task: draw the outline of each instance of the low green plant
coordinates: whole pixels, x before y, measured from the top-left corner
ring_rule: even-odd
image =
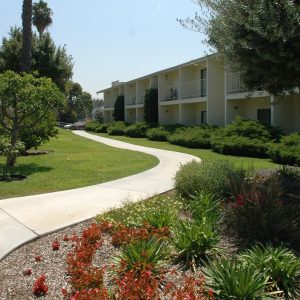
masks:
[[[162,127],[157,127],[159,128],[152,128],[148,130],[147,129],[146,135],[149,140],[156,141],[166,141],[170,133],[169,131]]]
[[[190,220],[179,220],[176,225],[173,229],[173,233],[172,242],[178,252],[180,258],[184,259],[186,266],[190,266],[195,267],[195,264],[199,262],[202,259],[206,259],[210,255],[216,254],[218,251],[217,245],[219,241],[219,235],[215,229],[215,225],[207,221],[209,220]]]
[[[117,269],[121,269],[121,273],[125,273],[132,270],[136,273],[140,273],[141,271],[150,269],[153,274],[159,274],[163,272],[165,260],[169,257],[170,253],[170,249],[168,243],[166,241],[154,236],[150,237],[151,238],[137,240],[131,243],[123,245],[121,249],[121,253],[113,259],[117,266]]]
[[[176,174],[174,179],[175,181],[175,188],[180,195],[184,197],[189,197],[201,192],[212,193],[218,198],[224,198],[238,193],[245,188],[247,182],[246,177],[248,172],[242,168],[235,168],[233,164],[227,161],[208,161],[198,162],[194,160],[182,166]]]
[[[258,271],[267,275],[268,279],[268,292],[273,295],[277,295],[284,294],[285,299],[300,299],[300,260],[293,252],[282,246],[276,248],[269,245],[265,246],[257,245],[246,251],[240,255],[241,261],[248,265],[254,266]]]
[[[274,162],[282,164],[300,166],[300,133],[295,133],[290,135],[282,137],[279,143],[274,143],[269,147],[268,154],[272,160]]]
[[[117,121],[112,123],[107,127],[107,133],[110,135],[125,135],[126,126],[125,122],[121,121]]]
[[[212,194],[206,193],[200,193],[194,196],[193,196],[188,206],[192,214],[192,218],[199,221],[200,222],[205,222],[212,225],[213,230],[217,230],[217,228],[220,222],[220,212],[219,203]]]
[[[166,222],[170,218],[167,216],[177,216],[180,210],[183,206],[182,200],[173,195],[169,196],[163,195],[157,195],[152,198],[142,201],[137,202],[129,201],[124,202],[121,208],[112,209],[96,217],[99,222],[102,220],[108,220],[128,226],[133,227],[138,227],[142,226],[145,220],[151,221],[154,227],[155,222],[157,226],[161,222]],[[167,211],[166,217],[163,216],[163,211]],[[158,216],[155,217],[155,212],[160,212]],[[153,220],[156,218],[157,217],[157,220]]]
[[[266,295],[265,290],[268,280],[268,276],[263,272],[254,266],[246,264],[243,264],[236,259],[229,259],[221,258],[220,260],[210,261],[204,264],[205,267],[202,270],[206,278],[206,283],[207,287],[212,289],[215,294],[217,299],[232,300],[230,299],[241,300],[262,299]]]
[[[149,125],[144,122],[138,122],[136,123],[131,125],[126,128],[125,133],[127,136],[132,137],[139,138],[146,137],[146,133],[149,128]]]
[[[289,166],[283,165],[277,171],[279,179],[280,182],[284,192],[287,193],[299,193],[300,191],[300,168],[298,167]]]
[[[152,226],[156,228],[168,227],[172,227],[176,223],[177,219],[178,212],[173,209],[171,210],[167,207],[162,207],[158,209],[149,210],[143,214],[144,216],[144,221]]]

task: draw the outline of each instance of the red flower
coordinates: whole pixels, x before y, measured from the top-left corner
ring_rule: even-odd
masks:
[[[34,284],[33,289],[33,294],[37,296],[42,296],[46,294],[48,290],[48,286],[45,283],[46,278],[44,274],[37,278],[37,279]]]
[[[58,241],[54,241],[52,244],[52,247],[53,251],[58,251],[60,248],[60,243]]]
[[[26,269],[28,270],[23,271],[23,275],[26,276],[30,276],[32,274],[32,270],[30,269]]]
[[[40,262],[41,260],[41,256],[37,255],[36,257],[35,255],[35,260],[36,262]]]

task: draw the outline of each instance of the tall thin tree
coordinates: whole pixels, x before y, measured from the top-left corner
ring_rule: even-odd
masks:
[[[51,24],[52,24],[52,19],[51,17],[53,13],[51,9],[48,7],[47,3],[41,0],[38,2],[33,4],[33,13],[32,18],[33,24],[37,29],[39,33],[40,38],[41,37],[47,27]]]
[[[23,0],[22,16],[23,36],[22,46],[21,61],[21,70],[25,72],[30,73],[31,72],[32,54],[32,0]]]

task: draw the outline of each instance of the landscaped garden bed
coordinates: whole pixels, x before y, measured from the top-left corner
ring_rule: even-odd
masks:
[[[127,202],[122,207],[105,212],[95,219],[41,238],[18,249],[0,262],[0,299],[35,299],[39,294],[46,299],[209,299],[262,299],[267,296],[271,299],[300,299],[300,261],[299,257],[300,243],[300,207],[299,200],[291,195],[300,187],[300,174],[298,168],[284,168],[274,171],[256,173],[252,170],[238,169],[228,162],[207,162],[203,164],[192,162],[180,168],[175,177],[175,191],[136,203]],[[288,193],[291,197],[285,198]]]

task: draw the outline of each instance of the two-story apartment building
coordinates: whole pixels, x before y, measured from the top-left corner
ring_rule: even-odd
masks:
[[[244,118],[258,120],[281,127],[287,132],[300,131],[300,99],[295,96],[289,95],[282,97],[274,97],[263,91],[247,92],[243,87],[239,74],[233,73],[218,60],[216,55],[210,55],[197,59],[126,82],[113,82],[111,87],[98,92],[104,94],[104,116],[106,123],[113,120],[112,115],[115,101],[119,95],[124,95],[125,103],[125,121],[131,123],[144,120],[144,101],[145,91],[150,88],[158,89],[158,115],[160,124],[171,124],[198,125],[205,124],[224,125],[229,123],[238,115]]]

